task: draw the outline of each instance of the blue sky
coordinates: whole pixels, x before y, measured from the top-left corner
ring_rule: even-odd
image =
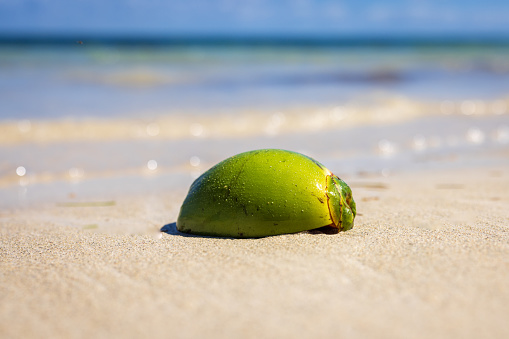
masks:
[[[509,0],[462,1],[440,0],[400,0],[378,1],[348,0],[342,1],[320,0],[250,0],[243,1],[225,0],[46,0],[0,0],[0,34],[20,34],[32,33],[47,34],[184,35],[188,34],[199,35],[277,35],[346,36],[358,34],[377,35],[457,35],[461,36],[484,35],[496,35],[509,36]]]

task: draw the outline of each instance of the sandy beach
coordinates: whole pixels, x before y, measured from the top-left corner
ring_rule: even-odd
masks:
[[[87,337],[228,338],[340,338],[504,338],[508,336],[509,292],[509,221],[507,211],[509,196],[509,179],[504,169],[483,167],[475,169],[423,171],[385,177],[355,177],[350,179],[359,213],[353,230],[335,235],[302,233],[257,239],[231,239],[190,236],[178,233],[171,224],[160,233],[162,226],[173,223],[185,191],[157,195],[124,197],[109,204],[48,205],[37,208],[4,210],[1,215],[0,292],[0,337],[5,338],[83,338]]]

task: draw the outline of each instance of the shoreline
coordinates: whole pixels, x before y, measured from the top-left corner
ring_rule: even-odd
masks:
[[[57,139],[36,142],[34,136],[27,136],[31,141],[11,144],[3,142],[0,152],[3,163],[0,169],[0,197],[4,206],[29,205],[43,201],[71,201],[70,196],[76,199],[110,199],[115,195],[145,193],[150,192],[159,193],[165,190],[186,189],[196,177],[215,164],[232,155],[253,149],[278,148],[300,152],[320,161],[332,171],[340,176],[359,177],[364,173],[383,174],[414,172],[422,169],[479,168],[492,166],[509,167],[509,114],[464,115],[458,112],[451,114],[436,113],[428,116],[397,114],[398,118],[386,120],[384,124],[350,118],[353,114],[349,114],[332,124],[332,116],[323,110],[307,118],[316,120],[316,126],[293,118],[290,111],[250,116],[253,121],[245,121],[244,127],[252,132],[244,134],[230,118],[209,118],[213,125],[203,121],[182,127],[153,122],[131,125],[113,120],[105,124],[90,123],[90,128],[100,134],[112,128],[111,139],[90,135],[82,140],[86,126],[76,121],[71,129],[61,128],[64,121],[53,124]],[[140,134],[124,138],[115,133],[115,128],[126,132],[129,128],[136,125]],[[179,128],[181,137],[172,136],[169,131]],[[31,133],[36,135],[37,125],[29,123]],[[71,137],[76,130],[81,130],[83,134]],[[376,111],[369,111],[369,117],[376,115]]]

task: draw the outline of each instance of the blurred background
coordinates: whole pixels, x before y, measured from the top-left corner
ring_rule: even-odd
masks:
[[[460,168],[491,165],[507,169],[509,152],[509,2],[501,0],[474,1],[402,0],[380,1],[337,1],[315,0],[282,1],[248,0],[124,1],[0,0],[0,204],[5,206],[77,199],[112,199],[117,195],[186,190],[194,178],[220,160],[237,153],[258,148],[283,148],[305,153],[316,158],[340,176],[357,178],[373,176],[382,178],[403,171],[414,171],[432,168]]]

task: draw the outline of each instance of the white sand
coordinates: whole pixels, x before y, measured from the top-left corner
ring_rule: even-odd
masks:
[[[353,230],[335,235],[305,233],[245,240],[184,236],[175,232],[161,234],[156,231],[163,225],[174,221],[185,191],[166,196],[139,196],[117,200],[115,206],[77,207],[49,206],[2,213],[0,223],[0,338],[103,338],[107,337],[228,338],[507,338],[509,334],[509,173],[504,169],[479,169],[394,175],[388,178],[368,177],[351,181],[360,214]]]

